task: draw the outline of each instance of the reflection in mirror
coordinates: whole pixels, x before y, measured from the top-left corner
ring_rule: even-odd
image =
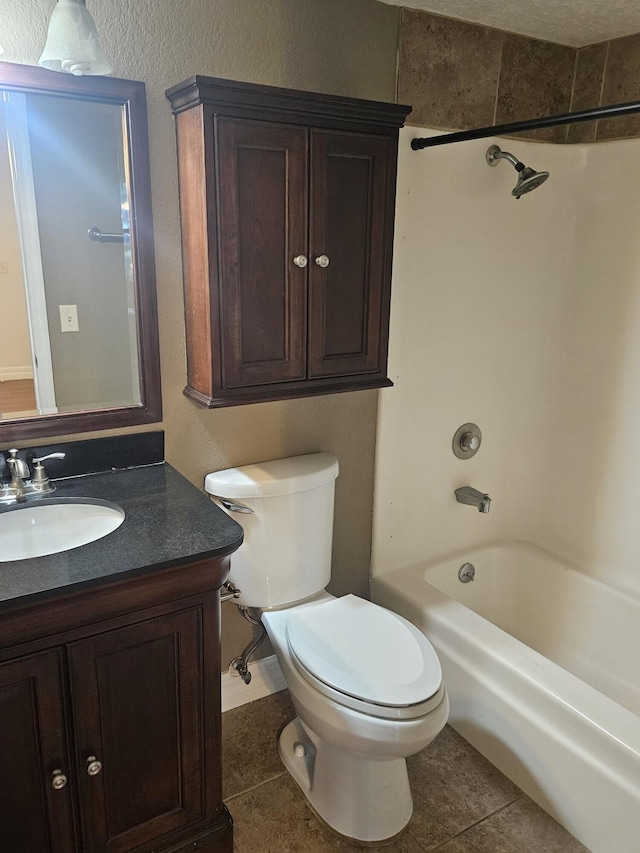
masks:
[[[116,105],[65,100],[62,104],[51,96],[3,92],[1,127],[6,135],[3,199],[14,198],[15,206],[7,205],[7,228],[0,233],[0,257],[7,259],[5,296],[16,309],[9,336],[0,345],[0,375],[5,381],[26,380],[24,402],[33,397],[35,411],[23,413],[41,414],[140,404],[132,263],[128,230],[129,201],[122,130],[122,108]],[[20,396],[14,393],[3,405],[3,417],[20,410]],[[108,243],[89,239],[98,223],[114,235]]]
[[[69,80],[54,73],[29,67],[0,64],[0,277],[4,321],[0,344],[0,436],[9,439],[151,422],[160,419],[160,403],[145,105],[143,84],[105,78]]]

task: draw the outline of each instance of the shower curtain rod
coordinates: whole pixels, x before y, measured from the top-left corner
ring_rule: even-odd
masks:
[[[415,138],[411,139],[411,149],[416,150],[446,144],[508,134],[526,130],[532,130],[607,118],[613,118],[640,112],[640,101],[621,104],[587,109],[571,113],[526,120],[470,130],[455,132],[433,137]]]

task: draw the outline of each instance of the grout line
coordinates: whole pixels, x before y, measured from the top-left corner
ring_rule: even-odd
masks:
[[[602,106],[603,98],[607,79],[607,75],[609,71],[609,60],[610,56],[611,40],[608,40],[607,45],[602,73],[602,76],[599,95],[599,101],[598,106]],[[600,121],[595,121],[594,136],[592,141],[597,142],[600,125]]]
[[[493,125],[496,125],[497,121],[497,114],[501,79],[504,44],[504,32],[501,36],[500,43],[499,58],[495,94],[493,117]]]
[[[570,93],[569,108],[569,112],[574,111],[574,102],[577,79],[578,79],[579,53],[579,49],[575,49],[574,66]],[[564,143],[570,143],[570,131],[571,125],[567,125],[564,129]]]
[[[578,72],[579,58],[579,49],[575,49],[574,66],[571,87],[570,93],[569,108],[569,112],[573,112],[574,106],[575,91],[576,85]]]
[[[609,71],[609,61],[610,55],[611,39],[607,42],[607,46],[604,65],[603,67],[599,98],[599,102],[598,106],[602,106],[602,102],[605,88],[607,75]]]
[[[230,803],[235,799],[251,792],[285,775],[287,771],[283,770],[273,776],[263,780],[249,787],[224,798],[224,803]]]
[[[512,805],[523,797],[522,792],[512,800],[508,802],[469,825],[446,840],[440,843],[435,847],[431,847],[427,849],[422,848],[427,853],[437,853],[438,850],[441,850],[452,841],[462,836],[467,832]],[[416,839],[417,843],[420,844],[419,840]]]
[[[404,36],[406,31],[405,14],[405,9],[401,5],[398,26],[398,35],[396,49],[395,85],[395,102],[398,103],[400,94],[399,92],[400,86],[400,66],[402,55],[401,54]]]

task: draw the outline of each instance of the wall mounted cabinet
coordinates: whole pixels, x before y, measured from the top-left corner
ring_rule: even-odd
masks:
[[[188,381],[185,395],[212,407],[392,385],[386,374],[398,130],[409,111],[408,107],[266,87],[196,76],[166,92],[176,117],[186,315]]]

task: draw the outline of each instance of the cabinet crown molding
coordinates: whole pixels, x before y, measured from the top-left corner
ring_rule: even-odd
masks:
[[[312,124],[316,126],[334,125],[337,119],[347,122],[352,128],[374,133],[402,127],[412,108],[406,105],[389,103],[261,85],[199,75],[194,76],[168,89],[165,93],[171,104],[174,115],[202,104],[212,110],[214,114],[227,114],[230,110],[237,116],[306,125]]]

